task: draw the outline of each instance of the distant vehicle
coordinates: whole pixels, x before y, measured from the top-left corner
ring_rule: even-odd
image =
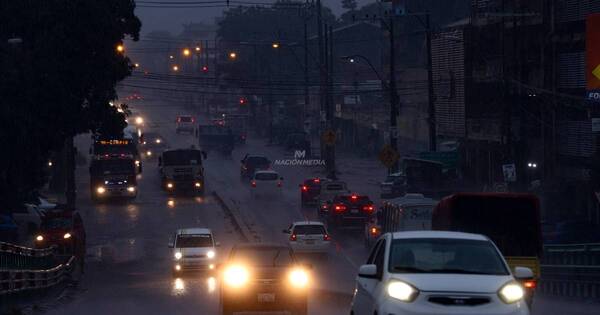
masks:
[[[93,147],[90,151],[93,159],[109,159],[113,158],[115,159],[130,158],[134,160],[137,172],[142,173],[142,163],[136,140],[123,138],[125,139],[102,139],[94,141]]]
[[[190,115],[181,115],[177,117],[176,122],[176,133],[179,134],[183,132],[192,133],[194,133],[195,127],[195,119]]]
[[[8,215],[0,214],[0,242],[5,242],[14,243],[18,241],[19,235],[18,227],[15,221]]]
[[[222,126],[218,125],[208,124],[210,125],[198,125],[197,130],[197,135],[199,143],[200,148],[206,152],[215,151],[219,152],[224,155],[231,155],[234,148],[234,137],[231,130],[227,127]]]
[[[39,209],[36,205],[30,204],[25,204],[21,206],[11,210],[12,216],[17,225],[22,227],[26,232],[28,236],[32,236],[39,228],[41,223],[44,212]]]
[[[534,194],[506,193],[459,193],[443,198],[435,208],[432,214],[432,230],[455,231],[482,234],[490,238],[498,247],[512,269],[517,265],[529,267],[534,272],[534,277],[523,284],[527,289],[527,301],[531,303],[540,274],[540,258],[542,254],[542,237],[540,223],[540,211],[539,200]]]
[[[349,191],[345,182],[337,180],[333,181],[334,180],[329,180],[321,182],[321,189],[320,193],[318,197],[317,207],[317,213],[319,213],[324,204],[331,200],[336,196],[342,194],[347,194],[351,191]]]
[[[303,183],[299,185],[300,189],[301,202],[302,206],[310,205],[314,205],[318,202],[321,189],[321,183],[325,180],[318,178],[310,178],[303,181]]]
[[[161,179],[161,185],[163,189],[170,193],[181,191],[191,192],[202,195],[204,194],[206,184],[203,164],[202,160],[206,158],[206,153],[197,149],[189,148],[191,149],[177,149],[164,151],[159,158],[158,162]]]
[[[584,220],[568,220],[555,223],[556,224],[545,224],[542,232],[543,234],[543,242],[546,244],[570,244],[595,243],[600,242],[600,227]]]
[[[161,154],[165,150],[169,147],[168,146],[164,138],[160,134],[153,132],[147,132],[142,135],[141,145],[142,156],[147,159],[151,159],[155,158]]]
[[[206,228],[187,228],[177,230],[172,240],[168,246],[173,249],[173,274],[175,275],[181,272],[191,270],[212,270],[216,269],[217,247],[221,245],[215,241],[211,230]]]
[[[289,244],[295,254],[316,254],[327,255],[331,244],[331,238],[325,226],[322,222],[314,221],[301,221],[292,223],[289,228],[282,231],[288,235]]]
[[[401,174],[406,178],[406,193],[421,193],[429,197],[437,197],[442,192],[447,189],[445,186],[445,181],[443,171],[443,165],[441,162],[412,158],[403,158],[401,165],[402,170]]]
[[[355,291],[351,304],[351,314],[420,314],[424,315],[455,314],[496,314],[529,315],[529,308],[525,302],[525,293],[523,288],[518,282],[531,278],[533,274],[531,269],[524,267],[516,267],[513,273],[492,241],[483,235],[452,232],[419,231],[417,232],[406,232],[386,233],[379,239],[373,248],[366,263],[359,268]]]
[[[145,121],[141,113],[132,111],[127,117],[127,123],[138,127],[139,128],[143,127],[145,125]]]
[[[257,170],[265,170],[270,169],[271,165],[271,161],[267,157],[258,155],[252,155],[246,154],[244,158],[241,160],[240,175],[242,179],[246,178],[250,178]]]
[[[307,315],[307,300],[311,279],[308,271],[309,267],[300,264],[289,247],[274,244],[258,243],[251,244],[235,245],[232,249],[227,260],[223,266],[221,292],[220,296],[221,314],[226,315],[231,315],[238,312],[290,311],[292,315]]]
[[[286,138],[284,143],[286,150],[299,151],[304,151],[306,157],[310,157],[312,152],[311,151],[311,144],[307,134],[302,132],[292,133],[288,134]]]
[[[260,195],[277,195],[281,194],[282,185],[283,179],[276,171],[270,170],[260,170],[255,172],[253,176],[250,179],[251,193],[253,197],[257,197]]]
[[[326,220],[329,226],[343,226],[359,224],[361,227],[368,223],[375,212],[375,206],[369,197],[370,196],[355,194],[342,194],[334,197],[330,200],[325,202],[320,208],[319,215]]]
[[[39,232],[35,238],[35,248],[47,248],[53,246],[57,246],[59,253],[66,255],[77,255],[81,259],[85,258],[86,234],[81,217],[78,212],[65,209],[55,209],[44,216]]]
[[[427,230],[431,230],[432,212],[438,201],[425,197],[421,194],[407,194],[402,197],[384,201],[381,207],[377,212],[375,216],[376,220],[365,226],[365,240],[368,247],[382,234],[392,232]]]
[[[90,194],[93,201],[106,200],[112,198],[126,198],[133,199],[137,197],[137,183],[135,161],[130,157],[125,156],[121,158],[99,158],[92,160],[89,168],[90,174]]]
[[[407,190],[407,186],[406,177],[403,173],[393,173],[388,175],[384,181],[380,183],[381,198],[393,198],[400,197],[405,194]]]
[[[242,114],[224,114],[222,122],[224,126],[225,126],[231,130],[234,137],[234,141],[237,143],[245,144],[247,139],[247,127],[248,115]]]

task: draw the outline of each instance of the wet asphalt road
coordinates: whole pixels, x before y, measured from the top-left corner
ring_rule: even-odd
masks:
[[[78,287],[67,289],[58,302],[48,304],[42,308],[44,314],[129,314],[219,314],[219,284],[216,276],[209,274],[188,274],[176,279],[171,276],[172,260],[171,251],[167,246],[169,237],[176,229],[186,227],[207,227],[212,229],[216,239],[222,244],[217,256],[224,256],[232,245],[241,241],[241,236],[233,227],[230,219],[209,192],[214,191],[237,207],[245,225],[251,233],[251,241],[286,242],[285,236],[280,232],[294,220],[316,219],[315,209],[303,209],[300,205],[298,185],[305,177],[322,175],[319,169],[289,166],[275,167],[284,177],[284,187],[282,196],[257,199],[251,197],[248,183],[239,179],[239,160],[247,153],[264,154],[275,160],[289,157],[281,148],[266,145],[266,140],[252,137],[245,146],[237,147],[232,157],[223,157],[211,152],[204,163],[207,174],[207,193],[205,197],[170,197],[160,189],[156,160],[144,160],[144,173],[138,178],[139,192],[138,198],[131,202],[116,204],[94,204],[90,201],[87,165],[80,165],[77,170],[78,202],[87,229],[88,251],[86,271]],[[362,241],[361,231],[353,230],[331,231],[335,243],[327,260],[308,259],[313,266],[314,286],[309,297],[309,314],[348,314],[354,279],[358,266],[365,261],[368,252]],[[176,135],[174,129],[175,115],[189,113],[175,100],[148,97],[131,105],[146,116],[145,130],[159,132],[167,141],[171,148],[186,147],[196,143],[193,135]],[[536,300],[533,314],[556,315],[577,315],[600,314],[600,308],[579,302],[569,303],[541,297]],[[80,152],[88,152],[89,136],[77,137],[76,144]]]

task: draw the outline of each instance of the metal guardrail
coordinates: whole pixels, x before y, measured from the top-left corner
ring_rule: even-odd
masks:
[[[76,257],[71,255],[66,262],[60,260],[61,257],[57,255],[56,247],[52,247],[44,249],[34,249],[7,243],[0,242],[0,295],[16,293],[31,290],[35,290],[48,288],[60,283],[68,277],[73,269]]]
[[[592,299],[596,299],[600,300],[600,244],[574,244],[572,245],[545,245],[541,268],[541,279],[539,289],[544,294],[555,296]]]

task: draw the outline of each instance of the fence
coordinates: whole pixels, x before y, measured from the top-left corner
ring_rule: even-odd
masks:
[[[600,300],[600,244],[576,244],[572,245],[548,245],[544,246],[544,254],[542,262],[541,271],[542,278],[540,282],[539,290],[543,293],[549,295],[557,296]]]
[[[69,277],[74,266],[75,258],[74,256],[69,257],[66,261],[60,261],[60,256],[56,255],[56,247],[44,249],[33,249],[0,242],[0,295],[4,295],[31,290],[45,289],[54,286]]]

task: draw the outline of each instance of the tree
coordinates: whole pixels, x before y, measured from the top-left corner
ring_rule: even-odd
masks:
[[[10,207],[19,204],[46,181],[48,159],[52,151],[60,150],[66,139],[81,133],[100,130],[111,133],[120,133],[124,125],[124,117],[108,104],[116,97],[115,84],[128,76],[133,67],[126,55],[116,52],[116,46],[122,42],[126,35],[138,40],[141,23],[134,13],[135,4],[133,0],[107,0],[99,1],[77,0],[22,0],[18,1],[3,1],[0,5],[0,20],[4,21],[0,33],[0,90],[0,142],[5,147],[0,157],[0,204]],[[21,42],[17,44],[6,44],[10,38],[19,37]]]
[[[342,0],[342,7],[347,10],[350,11],[355,11],[357,7],[357,3],[356,0]]]

